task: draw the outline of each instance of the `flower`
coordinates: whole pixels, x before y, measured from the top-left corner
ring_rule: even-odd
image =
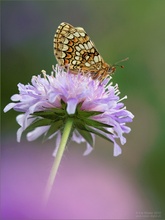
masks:
[[[70,139],[78,143],[85,142],[87,143],[87,148],[84,154],[85,155],[89,154],[93,148],[95,138],[95,134],[100,136],[114,143],[114,156],[121,154],[121,149],[115,140],[119,138],[122,145],[126,143],[126,139],[123,135],[130,132],[130,128],[126,126],[126,122],[132,122],[133,114],[129,111],[126,108],[122,102],[122,100],[127,98],[126,96],[120,100],[119,95],[120,93],[117,85],[113,86],[110,78],[104,79],[101,83],[98,79],[94,80],[90,77],[90,74],[84,74],[80,72],[77,74],[73,74],[58,65],[53,70],[51,75],[47,75],[45,71],[42,71],[44,78],[40,75],[32,77],[31,84],[25,85],[18,83],[19,94],[16,94],[11,97],[12,103],[10,103],[5,107],[4,112],[6,112],[13,108],[15,110],[23,114],[18,115],[16,119],[20,127],[17,132],[17,141],[19,142],[21,139],[22,132],[27,131],[27,137],[28,141],[32,141],[44,134],[44,140],[56,137],[56,147],[54,153],[56,156],[64,125],[66,121],[69,117],[73,119],[73,125]]]

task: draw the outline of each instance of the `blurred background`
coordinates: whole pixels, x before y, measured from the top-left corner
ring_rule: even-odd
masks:
[[[164,26],[165,18],[165,0],[89,0],[79,1],[73,0],[63,1],[1,1],[1,8],[1,44],[2,56],[1,60],[2,82],[1,86],[2,92],[2,103],[1,170],[1,208],[3,220],[8,217],[19,219],[33,218],[48,219],[154,219],[165,219],[165,137],[164,133],[165,111],[165,70],[165,30]],[[100,138],[96,138],[95,150],[88,156],[82,157],[86,146],[70,143],[65,153],[56,180],[47,209],[41,211],[40,203],[46,182],[54,159],[52,155],[55,141],[41,143],[42,138],[29,144],[24,134],[21,144],[16,142],[16,131],[18,127],[15,118],[18,114],[12,110],[4,114],[3,109],[9,102],[12,95],[18,93],[17,86],[19,82],[25,84],[30,83],[32,75],[39,75],[43,69],[50,73],[52,67],[56,62],[53,52],[53,36],[59,24],[64,21],[70,23],[74,26],[79,26],[84,28],[94,42],[105,61],[112,64],[124,58],[129,57],[128,61],[124,63],[125,69],[118,68],[113,78],[113,83],[118,83],[121,93],[121,97],[127,95],[128,99],[124,101],[127,107],[135,116],[134,121],[130,125],[132,132],[126,136],[128,142],[122,147],[123,153],[118,157],[113,157],[113,145]]]

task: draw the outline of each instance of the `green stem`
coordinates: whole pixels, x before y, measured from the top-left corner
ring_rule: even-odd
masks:
[[[64,152],[69,136],[72,128],[73,120],[74,119],[69,118],[66,122],[61,139],[60,145],[52,167],[47,183],[45,190],[44,197],[44,204],[46,207],[49,198],[54,181],[57,173],[58,168]]]

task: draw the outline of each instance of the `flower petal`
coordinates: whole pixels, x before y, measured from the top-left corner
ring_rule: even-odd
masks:
[[[114,143],[114,147],[113,156],[115,156],[115,157],[120,155],[122,152],[122,151],[119,145],[115,142]]]
[[[93,149],[93,147],[89,144],[87,143],[85,152],[82,154],[85,156],[89,154],[90,154]]]
[[[21,126],[17,131],[17,142],[20,142],[22,134],[24,130]]]
[[[24,122],[24,115],[26,114],[19,114],[16,118],[17,123],[21,126],[23,126]]]
[[[59,148],[61,139],[61,134],[59,131],[57,134],[56,140],[56,144],[55,149],[53,153],[53,156],[56,157],[57,152]]]
[[[66,109],[68,114],[71,115],[69,114],[74,114],[75,113],[78,102],[78,100],[74,98],[70,98],[67,102],[67,109]]]
[[[20,101],[21,95],[17,94],[16,94],[12,96],[11,99],[13,101]]]
[[[5,113],[11,109],[16,105],[18,104],[16,103],[9,103],[4,109],[4,111]]]
[[[75,128],[70,139],[78,143],[87,142],[87,148],[83,155],[89,154],[93,148],[93,143],[91,137],[91,132],[95,133],[114,143],[114,156],[121,154],[121,148],[114,140],[119,139],[122,145],[126,143],[126,139],[123,134],[129,133],[132,130],[125,124],[132,121],[134,115],[128,111],[122,102],[127,96],[120,98],[119,96],[120,92],[117,84],[113,85],[110,78],[106,79],[101,82],[97,79],[93,80],[90,74],[81,74],[83,73],[74,74],[57,65],[53,70],[52,75],[48,75],[43,71],[44,78],[40,75],[32,77],[31,84],[24,85],[20,83],[18,85],[19,94],[16,94],[11,97],[13,103],[9,103],[4,109],[4,113],[13,108],[15,111],[22,112],[16,119],[20,127],[17,132],[17,141],[20,141],[22,132],[35,120],[47,119],[50,124],[59,122],[59,127],[55,130],[49,130],[51,135],[48,137],[48,130],[50,126],[46,124],[47,126],[41,126],[37,124],[35,129],[27,134],[27,139],[30,141],[34,140],[44,133],[45,135],[45,139],[49,139],[57,135],[56,146],[57,146],[53,154],[56,155],[61,137],[61,131],[63,127],[62,123],[71,115],[76,114],[73,118]],[[47,112],[45,111],[53,112],[48,117],[48,114],[39,115],[38,112]],[[83,136],[83,132],[80,133],[80,130],[85,130],[86,132],[90,132],[90,140],[87,134]],[[94,111],[101,112],[97,114],[86,115],[85,112],[96,112]],[[77,104],[81,103],[81,104],[76,112]],[[78,128],[79,132],[75,129]],[[54,112],[53,109],[57,109]]]
[[[48,130],[50,126],[43,126],[41,127],[35,128],[33,131],[29,132],[28,132],[27,136],[27,140],[30,141],[32,141],[36,139],[43,134]]]

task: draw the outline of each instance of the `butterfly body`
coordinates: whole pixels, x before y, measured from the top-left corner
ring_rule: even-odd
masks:
[[[66,67],[69,67],[70,71],[75,74],[81,71],[84,73],[90,73],[93,79],[99,78],[97,79],[102,80],[111,74],[115,71],[115,67],[110,65],[106,63],[100,55],[95,46],[83,28],[79,27],[74,27],[71,25],[67,23],[63,22],[58,27],[54,37],[54,54],[57,60],[59,65]]]

